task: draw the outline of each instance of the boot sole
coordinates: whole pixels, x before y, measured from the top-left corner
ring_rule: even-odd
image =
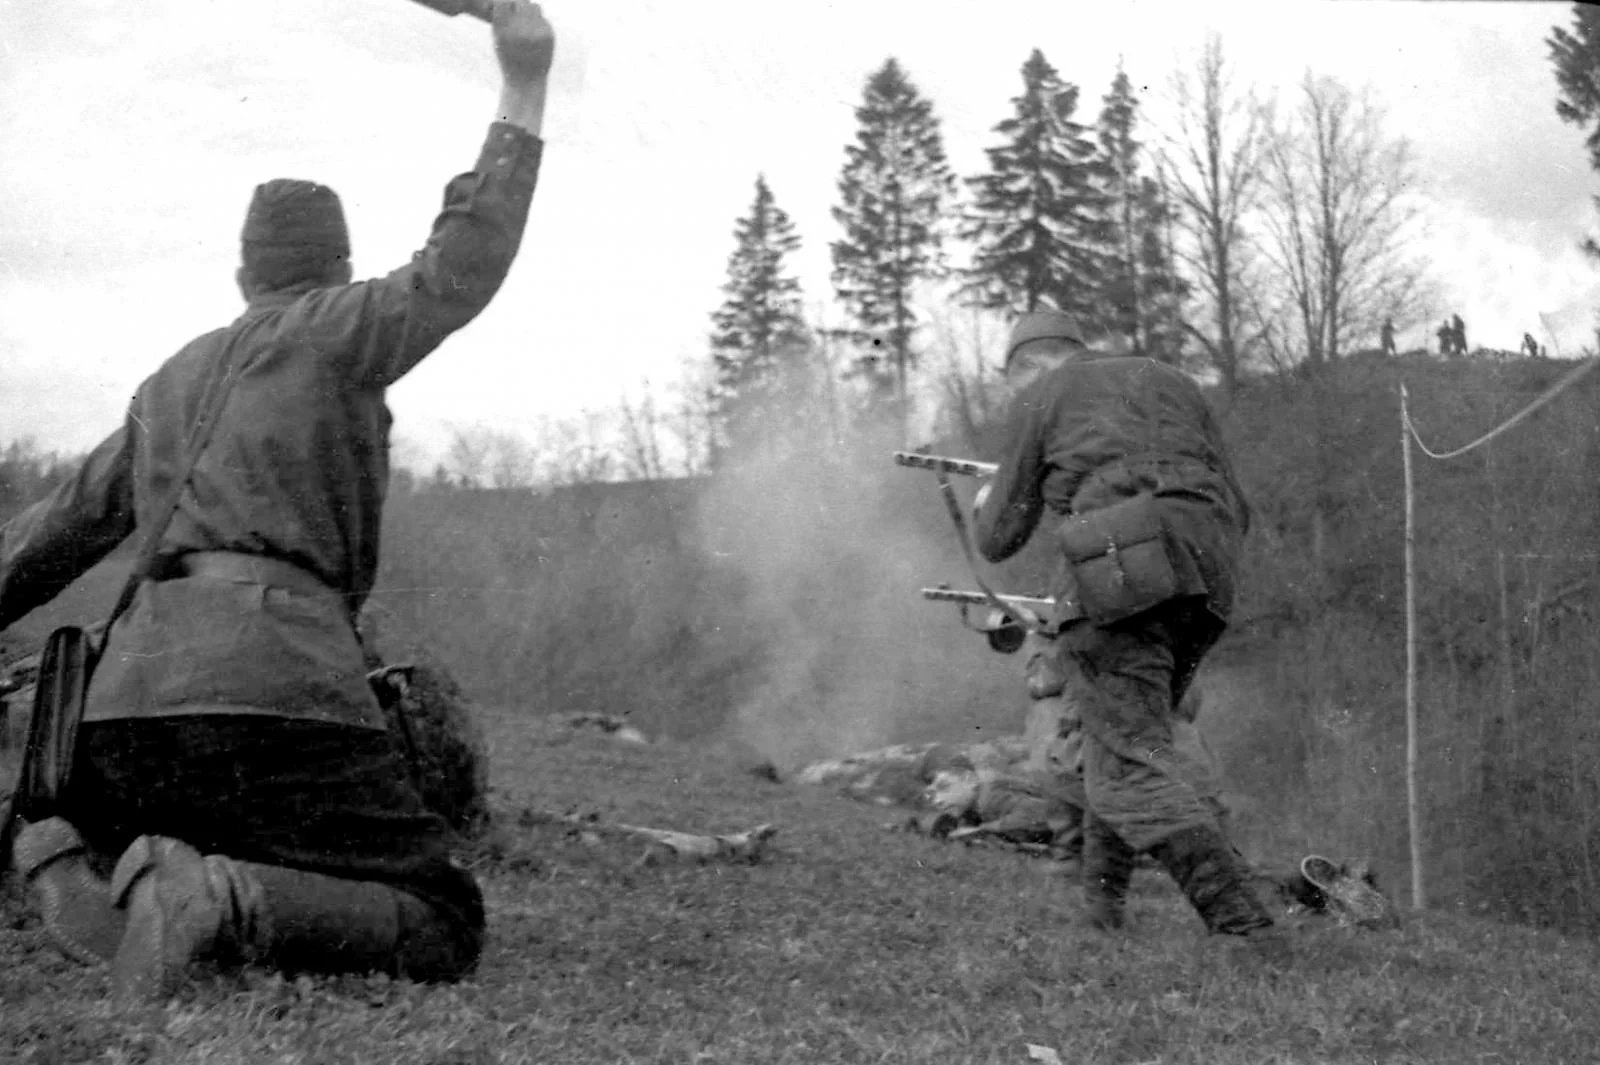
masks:
[[[87,867],[86,849],[74,827],[62,819],[52,818],[24,828],[13,841],[13,863],[35,893],[46,931],[58,950],[72,960],[91,967],[103,967],[115,956],[123,931],[123,918],[116,908],[109,885],[94,877]]]
[[[203,858],[182,843],[141,836],[121,858],[113,877],[113,892],[127,911],[127,924],[112,965],[112,995],[114,1004],[128,1006],[163,1001],[178,989],[193,967],[215,942],[222,920],[221,908],[210,892]]]
[[[125,930],[123,915],[116,910],[109,889],[91,878],[86,871],[73,871],[81,873],[80,882],[69,887],[61,885],[59,876],[43,878],[35,882],[45,929],[57,949],[72,960],[89,967],[104,968],[116,956]],[[98,899],[85,898],[92,893],[99,895]]]

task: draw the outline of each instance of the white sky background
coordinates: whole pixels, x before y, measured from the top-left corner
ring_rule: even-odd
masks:
[[[1372,89],[1390,110],[1391,131],[1411,138],[1432,206],[1420,249],[1431,258],[1447,299],[1432,317],[1461,312],[1472,344],[1514,348],[1545,312],[1569,355],[1591,339],[1600,275],[1574,248],[1595,221],[1582,131],[1559,123],[1545,37],[1572,18],[1568,4],[1418,2],[1120,3],[861,0],[784,5],[684,0],[553,0],[544,6],[559,35],[545,162],[521,256],[494,304],[389,393],[404,462],[439,455],[450,426],[480,425],[532,434],[534,418],[568,417],[674,384],[688,361],[705,359],[709,313],[718,305],[735,220],[747,211],[762,172],[805,242],[794,262],[812,304],[830,299],[828,245],[838,232],[828,212],[866,77],[893,54],[936,108],[955,172],[974,175],[1020,87],[1019,67],[1036,45],[1080,93],[1079,121],[1093,123],[1120,56],[1144,99],[1145,141],[1163,117],[1169,71],[1191,61],[1208,28],[1220,31],[1240,84],[1289,89],[1308,68]],[[349,216],[358,277],[386,273],[423,242],[448,177],[471,166],[496,102],[498,79],[487,27],[467,18],[447,19],[405,0],[0,0],[0,442],[27,436],[46,449],[83,451],[115,427],[136,384],[193,335],[230,321],[242,308],[233,280],[239,227],[254,184],[278,176],[320,179],[339,190]],[[1401,337],[1402,346],[1422,343],[1430,322]]]

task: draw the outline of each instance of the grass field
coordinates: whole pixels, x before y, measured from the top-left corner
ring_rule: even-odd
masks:
[[[1593,1002],[1600,966],[1594,943],[1445,913],[1423,915],[1395,933],[1355,932],[1309,917],[1297,925],[1297,962],[1280,971],[1231,955],[1206,939],[1164,875],[1146,868],[1136,878],[1130,931],[1115,941],[1073,927],[1077,887],[1061,867],[1004,851],[948,845],[885,829],[891,812],[758,777],[738,750],[713,744],[634,746],[500,714],[490,715],[498,827],[469,853],[490,901],[490,942],[475,979],[455,986],[425,987],[382,979],[207,974],[164,1007],[130,1019],[109,1011],[105,977],[59,960],[13,894],[0,901],[0,1059],[7,1062],[358,1063],[465,1065],[472,1063],[1032,1062],[1107,1063],[1386,1062],[1593,1062],[1600,1024]],[[755,865],[648,863],[633,843],[587,841],[522,814],[526,811],[597,813],[606,819],[693,831],[725,833],[772,821],[780,830],[766,859]]]

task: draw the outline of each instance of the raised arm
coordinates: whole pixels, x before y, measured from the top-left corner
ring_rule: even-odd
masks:
[[[484,309],[501,288],[520,246],[543,154],[542,126],[555,43],[553,30],[536,4],[523,0],[493,0],[493,44],[501,72],[501,90],[495,117],[474,169],[451,180],[428,241],[411,262],[383,278],[331,291],[312,311],[333,310],[325,320],[364,322],[367,334],[348,347],[359,361],[351,370],[357,383],[382,387],[392,384]],[[340,314],[347,302],[356,313]]]
[[[493,12],[495,50],[502,72],[502,87],[498,117],[500,121],[517,126],[533,136],[542,136],[542,124],[549,73],[553,63],[555,41],[553,30],[536,5],[525,0],[496,0]]]

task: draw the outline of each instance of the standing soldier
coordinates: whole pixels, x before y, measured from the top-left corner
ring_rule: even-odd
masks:
[[[1457,314],[1452,316],[1451,325],[1452,344],[1456,355],[1465,356],[1468,350],[1464,320]]]
[[[1059,695],[1079,736],[1087,807],[1083,869],[1087,919],[1095,928],[1119,929],[1136,856],[1148,852],[1169,872],[1212,934],[1242,937],[1270,956],[1282,956],[1288,943],[1246,881],[1249,872],[1224,831],[1211,774],[1173,742],[1186,711],[1184,697],[1203,656],[1221,635],[1233,608],[1236,563],[1249,519],[1248,505],[1233,476],[1218,427],[1197,385],[1182,372],[1151,359],[1107,356],[1090,348],[1075,319],[1055,311],[1023,315],[1010,338],[1004,367],[1013,394],[1008,441],[995,476],[975,504],[979,550],[994,563],[1015,554],[1043,522],[1065,557],[1057,581],[1053,640],[1031,649],[1030,692],[1036,699]]]
[[[347,233],[340,202],[331,188],[283,179],[258,186],[246,217],[237,280],[248,307],[235,322],[189,343],[138,387],[123,427],[94,449],[74,479],[0,529],[0,629],[47,601],[126,538],[166,518],[159,505],[174,487],[184,489],[153,566],[111,629],[89,689],[72,781],[59,815],[18,833],[13,857],[57,945],[80,962],[111,963],[113,995],[125,1005],[162,999],[203,959],[256,961],[287,970],[384,971],[419,979],[455,979],[472,970],[482,949],[482,894],[470,873],[451,861],[446,823],[425,808],[391,746],[352,622],[376,577],[389,445],[385,390],[485,308],[499,289],[519,248],[542,155],[541,126],[555,37],[537,7],[526,0],[493,0],[493,41],[503,79],[499,107],[473,171],[451,181],[427,244],[408,263],[382,278],[352,284]],[[207,382],[231,381],[224,409],[186,484],[176,484]]]
[[[1382,354],[1387,357],[1396,355],[1395,329],[1391,318],[1386,318],[1381,328],[1381,344]]]

